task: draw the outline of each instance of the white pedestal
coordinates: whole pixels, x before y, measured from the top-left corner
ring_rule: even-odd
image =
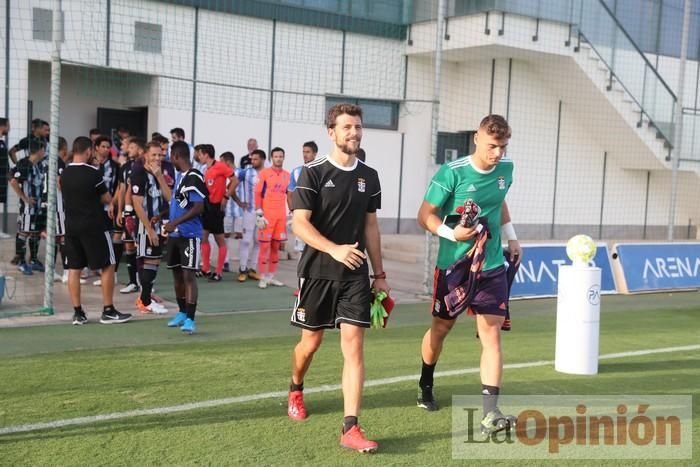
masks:
[[[586,375],[595,375],[598,371],[601,268],[580,265],[565,265],[559,267],[556,331],[555,370],[564,373]]]

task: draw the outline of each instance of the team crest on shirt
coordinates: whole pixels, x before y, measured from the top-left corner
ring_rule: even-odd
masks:
[[[505,190],[506,186],[505,179],[503,176],[499,176],[497,180],[498,182],[499,191],[500,190]]]
[[[297,308],[296,312],[297,320],[301,322],[305,322],[305,309],[300,307],[301,308]]]
[[[146,253],[147,255],[151,255],[152,254],[152,250],[149,246],[149,248],[146,248]]]
[[[364,178],[358,178],[357,182],[358,188],[358,192],[364,193],[366,189],[366,182]]]

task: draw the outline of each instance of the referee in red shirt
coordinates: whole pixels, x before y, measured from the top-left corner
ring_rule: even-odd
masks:
[[[215,146],[208,144],[197,145],[203,160],[199,161],[206,165],[205,180],[209,195],[205,202],[203,218],[203,236],[201,244],[202,256],[202,267],[200,275],[208,276],[210,282],[218,282],[222,280],[223,267],[228,253],[224,233],[224,219],[225,201],[234,195],[238,181],[232,168],[222,161],[215,161]],[[218,259],[215,273],[210,271],[210,264],[211,248],[208,238],[210,233],[214,235],[218,250]],[[227,179],[231,180],[227,191]]]

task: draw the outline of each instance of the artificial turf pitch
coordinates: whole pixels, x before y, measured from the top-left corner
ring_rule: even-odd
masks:
[[[288,325],[289,310],[274,312],[199,316],[197,335],[184,337],[178,330],[165,328],[165,320],[140,321],[119,326],[44,326],[0,330],[0,429],[21,425],[285,391],[289,382],[290,354],[299,332]],[[428,465],[471,464],[451,459],[451,395],[479,393],[478,373],[436,378],[436,394],[442,410],[431,414],[415,407],[416,380],[366,387],[361,422],[370,437],[380,443],[379,453],[369,456],[338,448],[343,403],[338,389],[306,395],[309,420],[299,423],[286,418],[286,397],[273,395],[249,402],[238,402],[165,414],[127,417],[72,426],[0,435],[0,465]],[[503,392],[511,394],[601,394],[693,394],[694,460],[668,461],[667,465],[696,465],[700,443],[700,349],[602,360],[597,376],[575,376],[556,373],[551,365],[505,370]],[[700,296],[694,292],[627,297],[607,295],[602,302],[600,354],[699,344]],[[365,352],[367,381],[411,375],[420,371],[419,345],[429,320],[426,304],[398,305],[387,329],[367,331]],[[555,300],[532,300],[513,303],[513,332],[503,334],[505,364],[553,360],[555,333]],[[462,317],[447,341],[437,371],[479,367],[479,348],[471,318]],[[305,381],[307,389],[340,383],[341,359],[337,332],[328,332]],[[583,461],[578,464],[659,465],[664,461]],[[518,465],[543,465],[543,460],[524,461]],[[495,461],[473,460],[473,464]]]

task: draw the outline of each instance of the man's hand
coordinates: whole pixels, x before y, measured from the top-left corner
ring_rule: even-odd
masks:
[[[390,292],[390,288],[387,283],[386,279],[375,279],[371,286],[371,288],[376,290],[379,291],[385,291],[388,295]]]
[[[114,219],[114,205],[109,203],[107,212],[109,219]]]
[[[158,223],[161,219],[160,215],[156,215],[151,218],[149,222],[153,226]]]
[[[262,230],[266,228],[269,223],[269,222],[264,216],[263,210],[261,209],[257,209],[256,212],[256,225],[259,230]]]
[[[329,253],[335,260],[342,263],[347,267],[352,270],[359,268],[364,262],[366,255],[358,249],[359,244],[356,242],[353,244],[336,245]]]
[[[147,233],[151,246],[156,247],[159,245],[159,238],[156,232],[153,228],[149,226],[147,229]]]
[[[522,249],[518,240],[508,240],[508,251],[510,255],[510,261],[516,261],[516,264],[520,264],[522,257]]]
[[[30,206],[34,206],[36,203],[36,199],[32,197],[26,197],[25,204],[29,205]]]
[[[242,209],[246,210],[250,207],[249,203],[243,202],[239,202],[237,201],[238,206]]]
[[[116,218],[116,222],[118,226],[122,227],[123,225],[123,214],[122,212],[118,212]]]
[[[475,226],[470,228],[461,226],[463,225],[458,224],[454,229],[454,233],[456,241],[466,241],[475,237],[478,232],[477,227],[480,225],[478,224]]]
[[[153,175],[157,178],[162,175],[162,171],[160,162],[152,162],[152,163],[148,165],[148,169],[151,173]]]
[[[164,232],[168,234],[174,232],[177,226],[174,222],[170,222],[166,224],[163,227]]]

